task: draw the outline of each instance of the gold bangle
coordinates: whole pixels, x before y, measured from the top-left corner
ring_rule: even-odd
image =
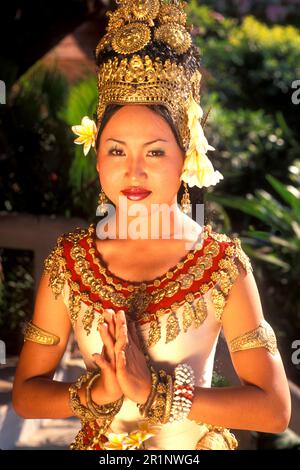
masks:
[[[59,343],[61,339],[57,336],[33,324],[32,321],[29,321],[24,324],[23,330],[24,338],[24,342],[27,340],[40,344],[45,345],[55,345]]]
[[[93,413],[80,402],[80,398],[78,394],[78,390],[82,387],[82,385],[90,379],[94,372],[89,371],[83,374],[77,379],[76,383],[70,385],[69,390],[69,399],[70,407],[73,413],[84,422],[96,419],[93,414]]]
[[[95,418],[111,418],[115,416],[120,410],[122,406],[124,399],[124,395],[117,400],[113,402],[101,405],[97,405],[92,399],[91,394],[91,390],[92,386],[97,378],[101,377],[101,371],[96,371],[90,379],[87,385],[86,392],[86,397],[88,409],[92,412]]]
[[[164,370],[160,370],[158,374],[159,379],[155,396],[153,403],[146,415],[147,420],[151,423],[156,424],[163,424],[164,417],[166,408],[167,388],[166,380],[167,376],[166,372]]]
[[[151,386],[151,391],[149,395],[145,404],[136,404],[139,409],[141,416],[144,417],[147,415],[148,411],[151,407],[155,398],[156,393],[157,391],[158,379],[158,375],[154,368],[152,366],[150,367],[151,371],[151,377],[152,381]]]
[[[167,378],[167,385],[166,402],[166,406],[164,415],[163,419],[163,423],[165,424],[169,422],[171,411],[173,399],[173,391],[174,393],[173,384],[173,379],[172,375],[168,375]]]

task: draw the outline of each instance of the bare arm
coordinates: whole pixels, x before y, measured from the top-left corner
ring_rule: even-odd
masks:
[[[70,384],[53,380],[54,373],[65,351],[70,333],[71,327],[67,309],[60,294],[56,300],[50,287],[48,287],[49,275],[45,271],[41,278],[36,299],[34,313],[32,321],[35,325],[60,337],[60,342],[56,345],[46,346],[29,341],[25,341],[20,356],[13,387],[13,405],[17,414],[25,418],[65,418],[73,415],[69,405],[69,394],[68,389]],[[81,394],[82,403],[84,403],[83,388]]]
[[[281,432],[287,428],[290,418],[291,408],[289,388],[282,361],[279,352],[273,355],[264,347],[231,353],[231,358],[235,369],[243,385],[237,387],[215,388],[206,388],[196,387],[194,400],[189,416],[192,420],[235,429],[246,429],[272,433]],[[245,333],[258,327],[263,318],[263,314],[259,294],[253,274],[243,270],[232,287],[223,314],[223,324],[224,332],[227,342]]]

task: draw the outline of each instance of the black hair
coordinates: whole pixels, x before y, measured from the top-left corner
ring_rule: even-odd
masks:
[[[101,52],[96,59],[96,64],[98,67],[105,62],[116,57],[120,60],[126,58],[129,60],[136,54],[143,58],[147,55],[153,60],[158,57],[160,58],[162,62],[168,60],[184,67],[187,75],[191,76],[195,71],[200,69],[201,63],[201,58],[199,48],[193,42],[186,53],[178,55],[170,46],[164,43],[153,40],[141,50],[136,53],[123,55],[114,51],[110,45],[107,45]]]

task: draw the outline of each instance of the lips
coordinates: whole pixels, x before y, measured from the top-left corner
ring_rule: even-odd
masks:
[[[139,187],[129,187],[131,188],[127,188],[121,191],[128,199],[133,200],[140,200],[146,198],[150,193],[151,195],[151,191],[146,190],[145,188]]]

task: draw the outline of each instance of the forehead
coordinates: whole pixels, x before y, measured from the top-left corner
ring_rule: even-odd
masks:
[[[129,105],[124,106],[115,112],[108,121],[103,131],[106,134],[116,130],[120,133],[131,134],[142,134],[161,133],[165,134],[172,133],[169,125],[165,118],[160,115],[153,110],[144,105]]]

